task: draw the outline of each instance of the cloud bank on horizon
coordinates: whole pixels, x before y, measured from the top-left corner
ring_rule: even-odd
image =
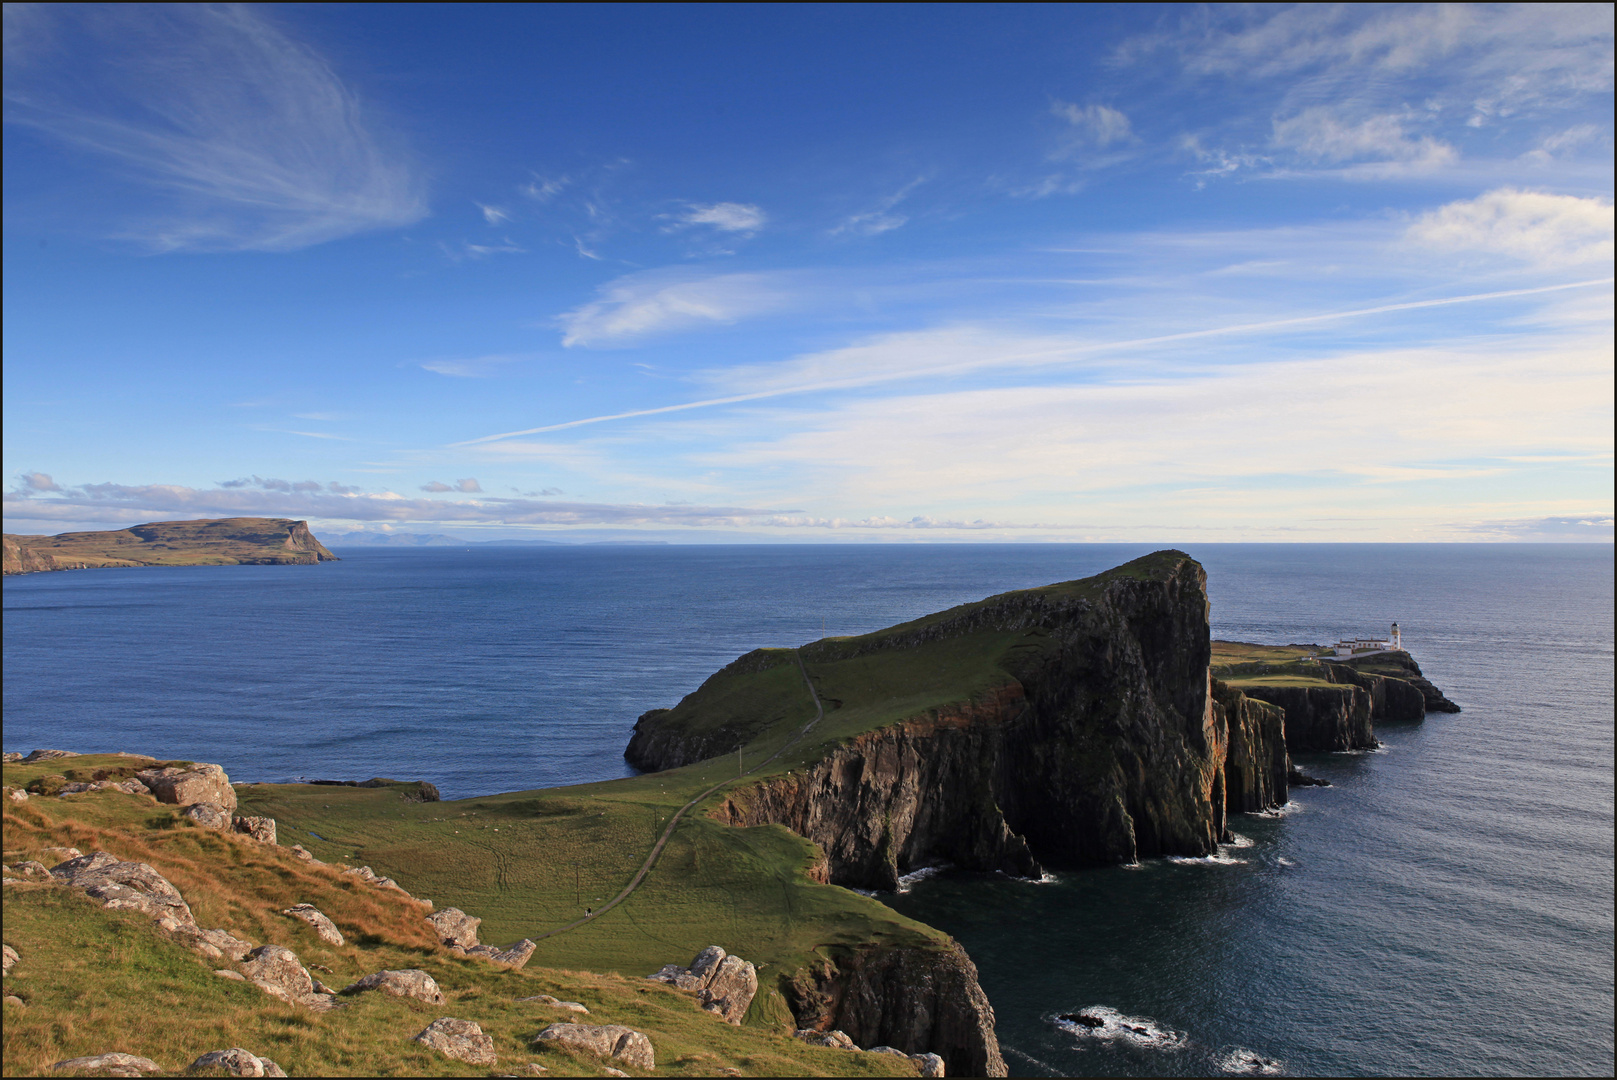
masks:
[[[6,530],[47,533],[177,517],[292,515],[337,531],[423,527],[483,538],[593,530],[709,540],[1611,540],[1613,507],[1613,20],[1610,5],[1097,6],[999,11],[724,9],[697,24],[684,9],[316,8],[16,4],[6,6]]]

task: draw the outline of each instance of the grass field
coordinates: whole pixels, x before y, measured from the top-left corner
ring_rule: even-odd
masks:
[[[146,917],[101,909],[76,890],[24,883],[5,886],[5,941],[23,956],[5,983],[26,1005],[5,1007],[4,1075],[42,1075],[55,1060],[116,1050],[150,1057],[175,1073],[204,1052],[239,1045],[278,1062],[292,1075],[465,1075],[468,1067],[431,1053],[409,1040],[439,1015],[473,1020],[494,1038],[503,1069],[535,1060],[559,1075],[602,1075],[602,1062],[527,1046],[544,1025],[576,1016],[517,999],[546,993],[589,1006],[591,1023],[623,1023],[648,1033],[657,1052],[657,1074],[702,1076],[733,1067],[749,1075],[914,1075],[904,1059],[810,1047],[785,1035],[784,1006],[766,995],[752,1022],[738,1029],[698,1010],[694,998],[638,977],[671,960],[687,963],[696,948],[651,937],[627,918],[618,926],[587,929],[623,958],[626,974],[569,969],[537,955],[520,973],[452,955],[438,946],[420,908],[402,896],[300,861],[289,850],[195,827],[149,797],[104,791],[7,804],[4,820],[5,862],[41,858],[49,845],[101,850],[153,865],[182,891],[202,926],[224,928],[251,941],[291,947],[325,982],[338,987],[378,969],[421,968],[437,979],[448,1001],[435,1007],[376,994],[360,995],[333,1013],[316,1013],[277,1002],[254,987],[213,975],[214,965],[158,936]],[[332,799],[332,822],[377,823],[377,838],[398,841],[426,823],[398,810],[449,810],[445,804],[400,804],[397,789],[315,788],[309,795]],[[106,755],[4,767],[4,782],[15,787],[69,768],[85,772],[127,769],[131,761]],[[471,834],[510,829],[496,821],[544,820],[520,808],[467,807],[466,850],[496,854],[502,845],[473,846]],[[299,902],[313,903],[332,918],[348,940],[341,948],[322,944],[307,926],[278,913]],[[730,848],[705,852],[697,842],[688,854],[710,865],[710,897],[749,869]],[[882,905],[842,890],[812,886],[827,898],[846,896],[870,909],[872,932],[925,937],[927,932],[900,927]],[[727,830],[736,836],[769,833],[752,857],[775,865],[785,857],[780,830]],[[611,841],[619,815],[609,812],[579,834],[582,842]],[[787,902],[810,927],[829,913],[824,904]],[[692,939],[710,945],[731,929],[720,916]],[[476,872],[476,857],[433,873]],[[506,874],[506,891],[519,891],[528,876]],[[585,823],[585,810],[553,816]],[[426,846],[456,849],[457,840]],[[497,867],[484,881],[500,882]]]
[[[1243,686],[1325,686],[1332,685],[1324,675],[1320,662],[1311,658],[1321,652],[1321,647],[1309,645],[1278,646],[1213,640],[1211,667],[1212,675],[1238,689]]]

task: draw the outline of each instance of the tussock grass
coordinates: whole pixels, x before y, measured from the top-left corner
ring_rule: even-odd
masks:
[[[47,846],[73,846],[149,863],[178,887],[204,927],[223,927],[252,941],[291,947],[321,980],[337,988],[378,969],[419,968],[428,971],[446,994],[446,1004],[433,1006],[376,993],[357,995],[336,1012],[316,1013],[276,1001],[250,985],[215,976],[212,963],[165,939],[144,915],[104,910],[75,889],[24,883],[5,887],[5,940],[23,956],[5,986],[27,1004],[5,1007],[4,1074],[41,1076],[56,1060],[117,1050],[151,1058],[176,1073],[204,1052],[238,1045],[279,1062],[291,1075],[463,1075],[486,1072],[442,1057],[410,1040],[434,1019],[448,1015],[475,1021],[494,1039],[502,1072],[538,1061],[557,1075],[603,1075],[604,1061],[528,1046],[532,1036],[552,1021],[623,1023],[649,1034],[658,1055],[657,1075],[709,1075],[728,1067],[753,1075],[914,1075],[905,1060],[806,1046],[783,1033],[789,1018],[778,993],[766,987],[754,1007],[758,1021],[738,1029],[700,1011],[692,997],[638,977],[669,959],[688,961],[694,949],[670,956],[642,945],[631,976],[541,965],[537,958],[520,972],[456,956],[437,946],[420,907],[407,898],[302,862],[287,850],[193,827],[147,797],[101,792],[9,805],[3,818],[6,862],[40,857]],[[278,913],[297,902],[311,902],[332,917],[349,941],[339,949],[321,944],[307,925]],[[388,789],[314,788],[327,800],[387,803]],[[592,1012],[587,1018],[517,999],[542,994],[583,1002]],[[708,858],[722,883],[742,870],[717,871],[720,852]],[[4,780],[14,786],[24,771],[7,765]],[[780,853],[767,843],[755,858],[776,859]],[[395,816],[373,813],[370,818],[400,828]],[[96,764],[83,758],[66,760],[82,768]]]

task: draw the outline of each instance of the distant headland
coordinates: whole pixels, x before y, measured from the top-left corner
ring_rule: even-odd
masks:
[[[268,564],[310,564],[338,559],[312,534],[306,521],[270,518],[242,517],[149,523],[118,530],[66,533],[54,536],[4,534],[3,573],[9,575],[55,570],[115,567]]]

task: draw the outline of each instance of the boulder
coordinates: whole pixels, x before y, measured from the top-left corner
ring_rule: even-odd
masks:
[[[940,1078],[946,1076],[944,1060],[939,1055],[931,1053],[908,1055],[911,1061],[916,1064],[920,1076],[927,1078]]]
[[[301,845],[295,844],[289,849],[301,860],[310,862],[316,865],[325,865],[314,858],[313,854]]]
[[[156,919],[168,918],[182,925],[195,926],[194,917],[178,890],[148,864],[120,861],[109,853],[98,851],[62,863],[51,869],[52,876],[63,883],[84,889],[88,895],[109,909],[140,911]]]
[[[3,975],[8,975],[12,969],[20,960],[19,954],[10,945],[4,945],[0,950],[0,956],[3,956]]]
[[[299,919],[309,924],[315,931],[320,940],[328,944],[341,947],[344,943],[344,938],[330,919],[312,905],[303,903],[284,910],[282,914]]]
[[[21,762],[23,757],[22,752],[4,752],[0,759],[5,763],[12,763]]]
[[[229,830],[231,823],[231,816],[221,807],[211,802],[200,802],[186,806],[182,813],[183,817],[204,828],[223,832]]]
[[[49,870],[44,864],[33,860],[26,860],[10,867],[10,872],[26,879],[47,882],[53,880]]]
[[[65,860],[77,858],[83,854],[81,850],[75,847],[47,847],[42,849],[42,854],[45,859],[59,863]]]
[[[236,1047],[228,1049],[210,1052],[201,1056],[189,1066],[189,1070],[220,1069],[232,1076],[249,1077],[285,1077],[286,1073],[274,1062],[266,1058],[261,1058],[242,1048]]]
[[[109,1076],[138,1077],[143,1073],[163,1071],[162,1067],[148,1059],[120,1052],[111,1052],[98,1055],[74,1058],[56,1062],[51,1067],[55,1069],[94,1072]]]
[[[77,752],[72,752],[50,749],[37,749],[21,759],[22,763],[31,763],[39,761],[78,756]]]
[[[859,1048],[850,1037],[840,1030],[833,1030],[826,1033],[811,1029],[799,1029],[793,1032],[793,1037],[813,1045],[849,1050],[858,1050]]]
[[[493,1066],[497,1061],[492,1038],[484,1033],[475,1022],[446,1017],[436,1020],[413,1039],[453,1059],[480,1066]]]
[[[517,999],[518,1003],[534,1002],[555,1008],[559,1008],[586,1015],[590,1014],[588,1008],[582,1004],[577,1002],[560,1000],[550,995],[542,994],[535,996]]]
[[[669,964],[647,978],[696,993],[702,1008],[714,1013],[733,1024],[740,1024],[756,994],[758,985],[755,966],[741,958],[729,955],[720,946],[709,946],[698,953],[687,969]]]
[[[440,940],[446,945],[467,949],[478,944],[477,930],[482,920],[468,915],[459,909],[451,907],[439,910],[425,917],[427,921],[432,924]]]
[[[229,969],[216,969],[212,972],[217,976],[236,981],[246,982],[246,977],[239,972]]]
[[[227,959],[240,962],[254,950],[250,942],[237,938],[223,929],[208,930],[182,924],[170,918],[158,919],[158,924],[175,941],[211,960]]]
[[[648,1037],[642,1033],[621,1025],[587,1025],[567,1023],[550,1024],[535,1036],[531,1044],[536,1047],[550,1045],[620,1061],[637,1068],[651,1071],[655,1066],[653,1047]]]
[[[26,1004],[21,998],[14,995],[5,995],[3,999],[4,1004],[14,1006],[18,1008],[25,1008]]]
[[[277,845],[276,821],[272,818],[253,816],[236,816],[231,824],[235,832],[247,835],[259,842],[271,845]]]
[[[134,795],[150,795],[152,790],[138,779],[132,777],[124,781],[110,784],[112,788]]]
[[[265,945],[251,951],[242,965],[243,970],[249,980],[272,996],[290,1003],[304,1003],[314,992],[312,977],[291,950],[275,945]]]
[[[239,803],[224,768],[216,764],[198,763],[188,767],[157,767],[137,773],[136,778],[146,785],[160,802],[183,806],[201,802],[213,803],[228,811],[234,811]]]
[[[429,974],[417,969],[386,970],[368,975],[344,988],[340,993],[347,995],[379,990],[395,996],[412,998],[431,1004],[443,1004],[444,998],[438,986]]]
[[[6,788],[6,799],[13,803],[19,803],[26,802],[29,797],[28,792],[22,789],[16,788]]]
[[[493,952],[488,957],[491,961],[509,966],[514,969],[519,969],[523,967],[536,949],[536,943],[528,939],[523,939],[507,949]]]

